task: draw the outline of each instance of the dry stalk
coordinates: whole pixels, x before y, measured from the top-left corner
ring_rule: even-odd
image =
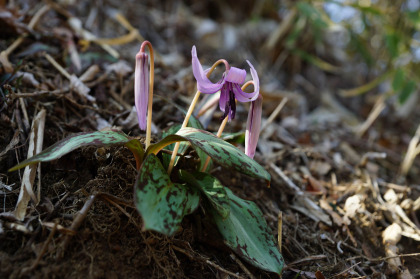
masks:
[[[85,218],[86,218],[87,214],[91,207],[94,203],[97,197],[95,194],[90,196],[89,197],[80,211],[78,212],[74,218],[72,225],[70,226],[70,230],[75,231],[79,228]],[[66,235],[62,245],[61,249],[58,253],[58,257],[61,258],[63,257],[66,249],[72,237],[72,235]]]
[[[246,267],[234,254],[230,254],[230,256],[240,267],[248,276],[251,279],[256,279],[256,278]]]
[[[401,174],[404,176],[406,176],[413,163],[415,158],[420,152],[420,143],[419,145],[420,137],[420,125],[419,125],[414,136],[411,140],[408,146],[408,149],[400,168]]]
[[[381,96],[376,102],[373,108],[365,122],[356,129],[356,133],[357,137],[361,138],[363,135],[373,123],[384,109],[385,109],[385,97]]]
[[[40,252],[35,260],[30,267],[22,269],[22,274],[20,275],[23,275],[35,269],[38,265],[42,258],[46,252],[49,244],[52,240],[55,233],[57,229],[57,223],[55,223],[47,239],[44,243]]]
[[[9,63],[8,56],[23,42],[24,38],[28,35],[26,33],[22,35],[15,41],[5,50],[0,53],[0,61],[3,65],[5,68],[6,72],[13,72],[13,67],[10,62]],[[32,18],[28,25],[28,28],[33,29],[44,14],[50,9],[50,5],[45,5],[37,11],[37,12]]]
[[[205,263],[228,275],[232,276],[239,279],[243,279],[243,277],[225,269],[222,267],[209,260],[203,256],[198,254],[195,254],[195,255],[186,250],[176,246],[172,245],[171,247],[175,250],[182,253],[187,256],[192,260],[194,260]]]
[[[282,100],[279,104],[271,114],[267,120],[264,124],[264,125],[261,129],[261,133],[271,124],[278,115],[287,102],[288,100],[288,98],[286,97],[282,99]]]
[[[296,201],[302,206],[292,206],[290,207],[304,214],[310,218],[318,222],[321,221],[329,226],[333,225],[328,215],[326,215],[318,205],[308,197],[305,194],[299,187],[284,174],[284,172],[273,163],[270,163],[270,167],[273,169],[275,173],[279,175],[289,188],[293,189],[296,193]]]

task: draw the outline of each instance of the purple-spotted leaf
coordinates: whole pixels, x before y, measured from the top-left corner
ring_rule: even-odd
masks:
[[[150,154],[144,161],[139,171],[135,185],[135,204],[143,219],[143,229],[156,231],[169,236],[173,235],[178,230],[184,216],[193,212],[198,207],[200,198],[198,190],[189,186],[172,182],[166,171],[158,159],[154,154]]]
[[[233,194],[227,187],[226,192],[229,199],[230,208],[230,212],[228,217],[224,219],[220,215],[215,209],[210,210],[213,218],[218,228],[224,239],[225,243],[241,257],[248,262],[253,265],[264,270],[281,274],[284,264],[283,258],[277,247],[274,237],[270,232],[262,213],[255,203],[241,199]]]
[[[156,144],[150,146],[146,152],[146,154],[156,154],[166,146],[175,142],[189,141],[195,148],[199,148],[212,158],[215,161],[224,167],[233,168],[252,177],[264,179],[269,183],[271,176],[264,168],[255,161],[247,156],[240,150],[231,144],[206,131],[188,127],[180,130],[174,135],[169,135]]]
[[[201,172],[196,172],[192,174],[183,170],[180,170],[180,178],[188,184],[197,188],[206,196],[208,200],[211,204],[213,209],[223,218],[228,217],[230,211],[230,207],[229,200],[227,196],[225,188],[219,180],[207,173]]]
[[[22,168],[30,164],[49,161],[57,159],[78,148],[86,146],[93,146],[102,147],[120,145],[124,145],[131,150],[141,162],[144,155],[143,148],[138,140],[130,138],[129,136],[120,131],[107,130],[109,131],[101,131],[82,133],[75,134],[60,141],[47,148],[40,153],[20,163],[9,170],[12,171]]]

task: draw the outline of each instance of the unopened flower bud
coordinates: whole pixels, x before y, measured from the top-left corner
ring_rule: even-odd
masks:
[[[144,52],[139,52],[136,56],[135,79],[134,87],[135,99],[135,104],[137,112],[138,118],[139,126],[141,130],[146,130],[147,122],[147,112],[149,93],[149,74],[148,55]]]

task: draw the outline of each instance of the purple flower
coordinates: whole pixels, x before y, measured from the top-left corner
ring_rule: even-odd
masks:
[[[146,124],[147,118],[147,111],[149,92],[149,78],[148,55],[144,52],[140,51],[136,56],[135,77],[134,88],[135,100],[135,104],[137,112],[139,125],[141,130],[146,130],[147,122]]]
[[[259,92],[259,81],[257,73],[251,63],[247,60],[250,67],[251,75],[253,79],[254,89],[254,93],[247,93],[241,90],[241,86],[244,82],[246,77],[246,71],[235,67],[232,67],[225,72],[221,80],[216,83],[212,83],[206,76],[208,70],[204,71],[198,59],[195,46],[192,47],[192,64],[194,77],[197,81],[197,87],[200,92],[206,94],[213,94],[221,90],[219,104],[220,109],[224,112],[223,119],[227,116],[229,120],[234,119],[236,110],[236,106],[235,99],[241,102],[249,102],[254,101],[258,98]]]
[[[263,98],[260,94],[257,99],[251,103],[250,110],[248,116],[245,135],[245,154],[251,158],[254,157],[257,144],[260,132],[261,123],[262,105]]]

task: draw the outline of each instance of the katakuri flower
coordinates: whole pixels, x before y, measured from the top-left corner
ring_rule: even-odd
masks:
[[[135,78],[134,84],[135,104],[138,118],[139,126],[141,130],[146,130],[147,122],[147,115],[149,96],[149,77],[148,54],[140,50],[136,55]]]
[[[213,94],[220,91],[219,107],[223,113],[224,111],[223,120],[227,115],[229,120],[234,119],[236,111],[236,106],[235,99],[241,102],[251,102],[257,100],[259,93],[259,80],[258,75],[252,64],[247,60],[250,67],[250,72],[253,79],[254,92],[250,93],[247,93],[241,90],[241,85],[245,82],[246,74],[245,70],[234,67],[227,68],[220,81],[216,83],[211,82],[206,75],[209,70],[204,71],[197,56],[196,48],[193,45],[192,52],[192,64],[194,77],[197,81],[197,87],[200,92],[206,94]]]
[[[251,158],[254,157],[257,144],[260,132],[261,123],[262,105],[263,99],[260,94],[257,99],[251,103],[250,110],[248,116],[245,135],[245,154]]]

